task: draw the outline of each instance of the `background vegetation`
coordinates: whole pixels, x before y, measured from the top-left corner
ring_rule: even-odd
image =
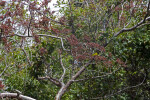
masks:
[[[49,7],[51,0],[12,0],[8,1],[0,0],[0,74],[0,98],[4,98],[3,93],[16,93],[15,97],[11,95],[9,96],[14,98],[18,98],[16,90],[21,91],[21,94],[38,100],[83,100],[95,99],[100,100],[150,100],[150,7],[150,0],[73,0],[69,0],[65,2],[60,0],[58,0],[56,6],[61,8],[58,13]]]

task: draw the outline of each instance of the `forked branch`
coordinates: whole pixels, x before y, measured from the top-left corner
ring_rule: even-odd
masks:
[[[47,77],[38,77],[39,80],[49,80],[50,81],[54,84],[59,87],[63,86],[62,85],[59,80],[56,79],[49,76],[45,76]]]

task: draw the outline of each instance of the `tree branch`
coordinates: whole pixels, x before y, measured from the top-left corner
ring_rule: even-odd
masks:
[[[116,37],[122,33],[127,31],[131,31],[137,28],[138,27],[140,27],[143,23],[144,25],[145,21],[150,19],[150,17],[146,18],[145,18],[140,22],[134,26],[130,28],[124,28],[115,34],[114,37]]]
[[[74,82],[86,81],[92,79],[100,78],[105,77],[111,75],[119,70],[121,68],[118,68],[118,69],[110,73],[106,73],[105,75],[92,77],[90,78],[80,79],[78,80],[74,80]]]
[[[38,79],[43,80],[47,80],[47,79],[57,86],[60,87],[62,86],[61,82],[58,80],[49,76],[45,76],[47,77],[38,77]]]
[[[67,83],[62,85],[61,89],[59,91],[56,96],[56,100],[60,100],[60,99],[62,96],[66,91],[69,87],[74,81],[76,79],[82,74],[83,71],[84,73],[84,69],[85,70],[87,66],[91,64],[91,61],[90,61],[82,67],[77,73],[73,76],[72,77]]]
[[[1,99],[6,98],[19,98],[25,100],[37,100],[30,97],[22,95],[17,96],[19,95],[16,93],[0,93],[0,97]]]
[[[42,34],[37,34],[38,36],[45,37],[49,37],[59,39],[61,40],[61,45],[64,51],[70,51],[66,49],[65,49],[63,40],[64,38],[52,35]],[[14,34],[12,35],[8,35],[4,37],[10,37],[15,36],[22,37],[27,38],[25,37],[33,38],[34,36],[29,35],[31,36],[18,34]],[[2,38],[3,38],[3,37],[2,36]]]
[[[26,56],[26,58],[30,66],[32,66],[32,64],[25,50],[23,50],[25,49],[21,47],[22,50]]]
[[[122,33],[124,32],[133,31],[133,30],[142,26],[144,25],[142,24],[148,25],[146,24],[150,24],[149,23],[145,24],[145,22],[146,20],[150,20],[150,17],[147,17],[145,20],[145,18],[140,22],[134,26],[130,28],[124,28],[115,34],[114,35],[110,40],[110,41],[103,46],[106,47],[113,39],[114,41],[114,38],[118,36]]]
[[[119,36],[121,33],[131,31],[142,26],[143,26],[143,23],[144,25],[147,20],[150,20],[150,16],[149,18],[148,16],[150,12],[150,0],[149,0],[147,6],[148,4],[146,15],[145,15],[143,20],[142,20],[134,26],[130,28],[125,28],[125,27],[115,34],[114,35],[110,40],[110,41],[105,44],[104,45],[105,48],[114,38],[115,37]]]
[[[147,11],[145,16],[143,20],[134,26],[130,28],[124,28],[114,35],[114,37],[116,37],[122,33],[127,31],[131,31],[137,28],[138,27],[140,27],[143,23],[144,25],[145,21],[150,19],[150,17],[148,17],[149,13],[150,0],[148,2],[148,4]]]
[[[60,79],[58,80],[61,82],[63,82],[64,76],[65,78],[66,70],[63,64],[61,54],[60,56],[60,63],[63,69],[63,73]]]

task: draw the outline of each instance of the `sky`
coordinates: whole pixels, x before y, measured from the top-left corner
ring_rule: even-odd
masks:
[[[57,13],[58,15],[57,11],[58,12],[60,8],[59,7],[55,7],[56,4],[57,6],[57,0],[51,0],[51,3],[49,5],[52,11],[56,11],[56,15]],[[68,0],[61,0],[66,2]],[[62,7],[66,6],[64,5],[60,6]]]
[[[50,8],[54,11],[58,11],[59,9],[60,8],[56,8],[53,6],[57,4],[57,0],[52,0],[50,4],[49,3]]]
[[[54,11],[58,11],[59,9],[59,8],[58,6],[57,8],[53,6],[57,4],[57,0],[51,0],[51,3],[49,4],[50,8]],[[13,1],[11,0],[2,0],[5,1]],[[61,0],[64,1],[68,1],[66,0]],[[40,0],[38,1],[42,1],[44,0]]]
[[[59,7],[55,7],[56,4],[57,6],[57,2],[58,0],[52,0],[51,1],[49,4],[49,5],[51,9],[51,11],[55,11],[54,15],[61,16],[60,12],[59,14],[59,10],[60,8]],[[8,2],[13,0],[4,0],[2,1],[7,1]],[[68,0],[60,0],[58,1],[65,1],[66,2]],[[61,5],[61,7],[64,7],[66,5]],[[40,0],[38,1],[42,1],[44,0]]]

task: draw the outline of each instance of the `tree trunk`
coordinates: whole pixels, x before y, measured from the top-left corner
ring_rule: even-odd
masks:
[[[55,100],[61,100],[62,95],[64,94],[66,90],[65,86],[64,84],[58,92],[55,98]]]
[[[61,83],[62,85],[60,86],[62,86],[60,90],[58,92],[55,98],[55,100],[61,100],[62,95],[66,92],[66,91],[76,78],[78,78],[82,73],[82,71],[83,73],[87,65],[88,66],[89,65],[91,61],[90,61],[85,65],[73,76],[72,77],[67,83],[68,84]]]

